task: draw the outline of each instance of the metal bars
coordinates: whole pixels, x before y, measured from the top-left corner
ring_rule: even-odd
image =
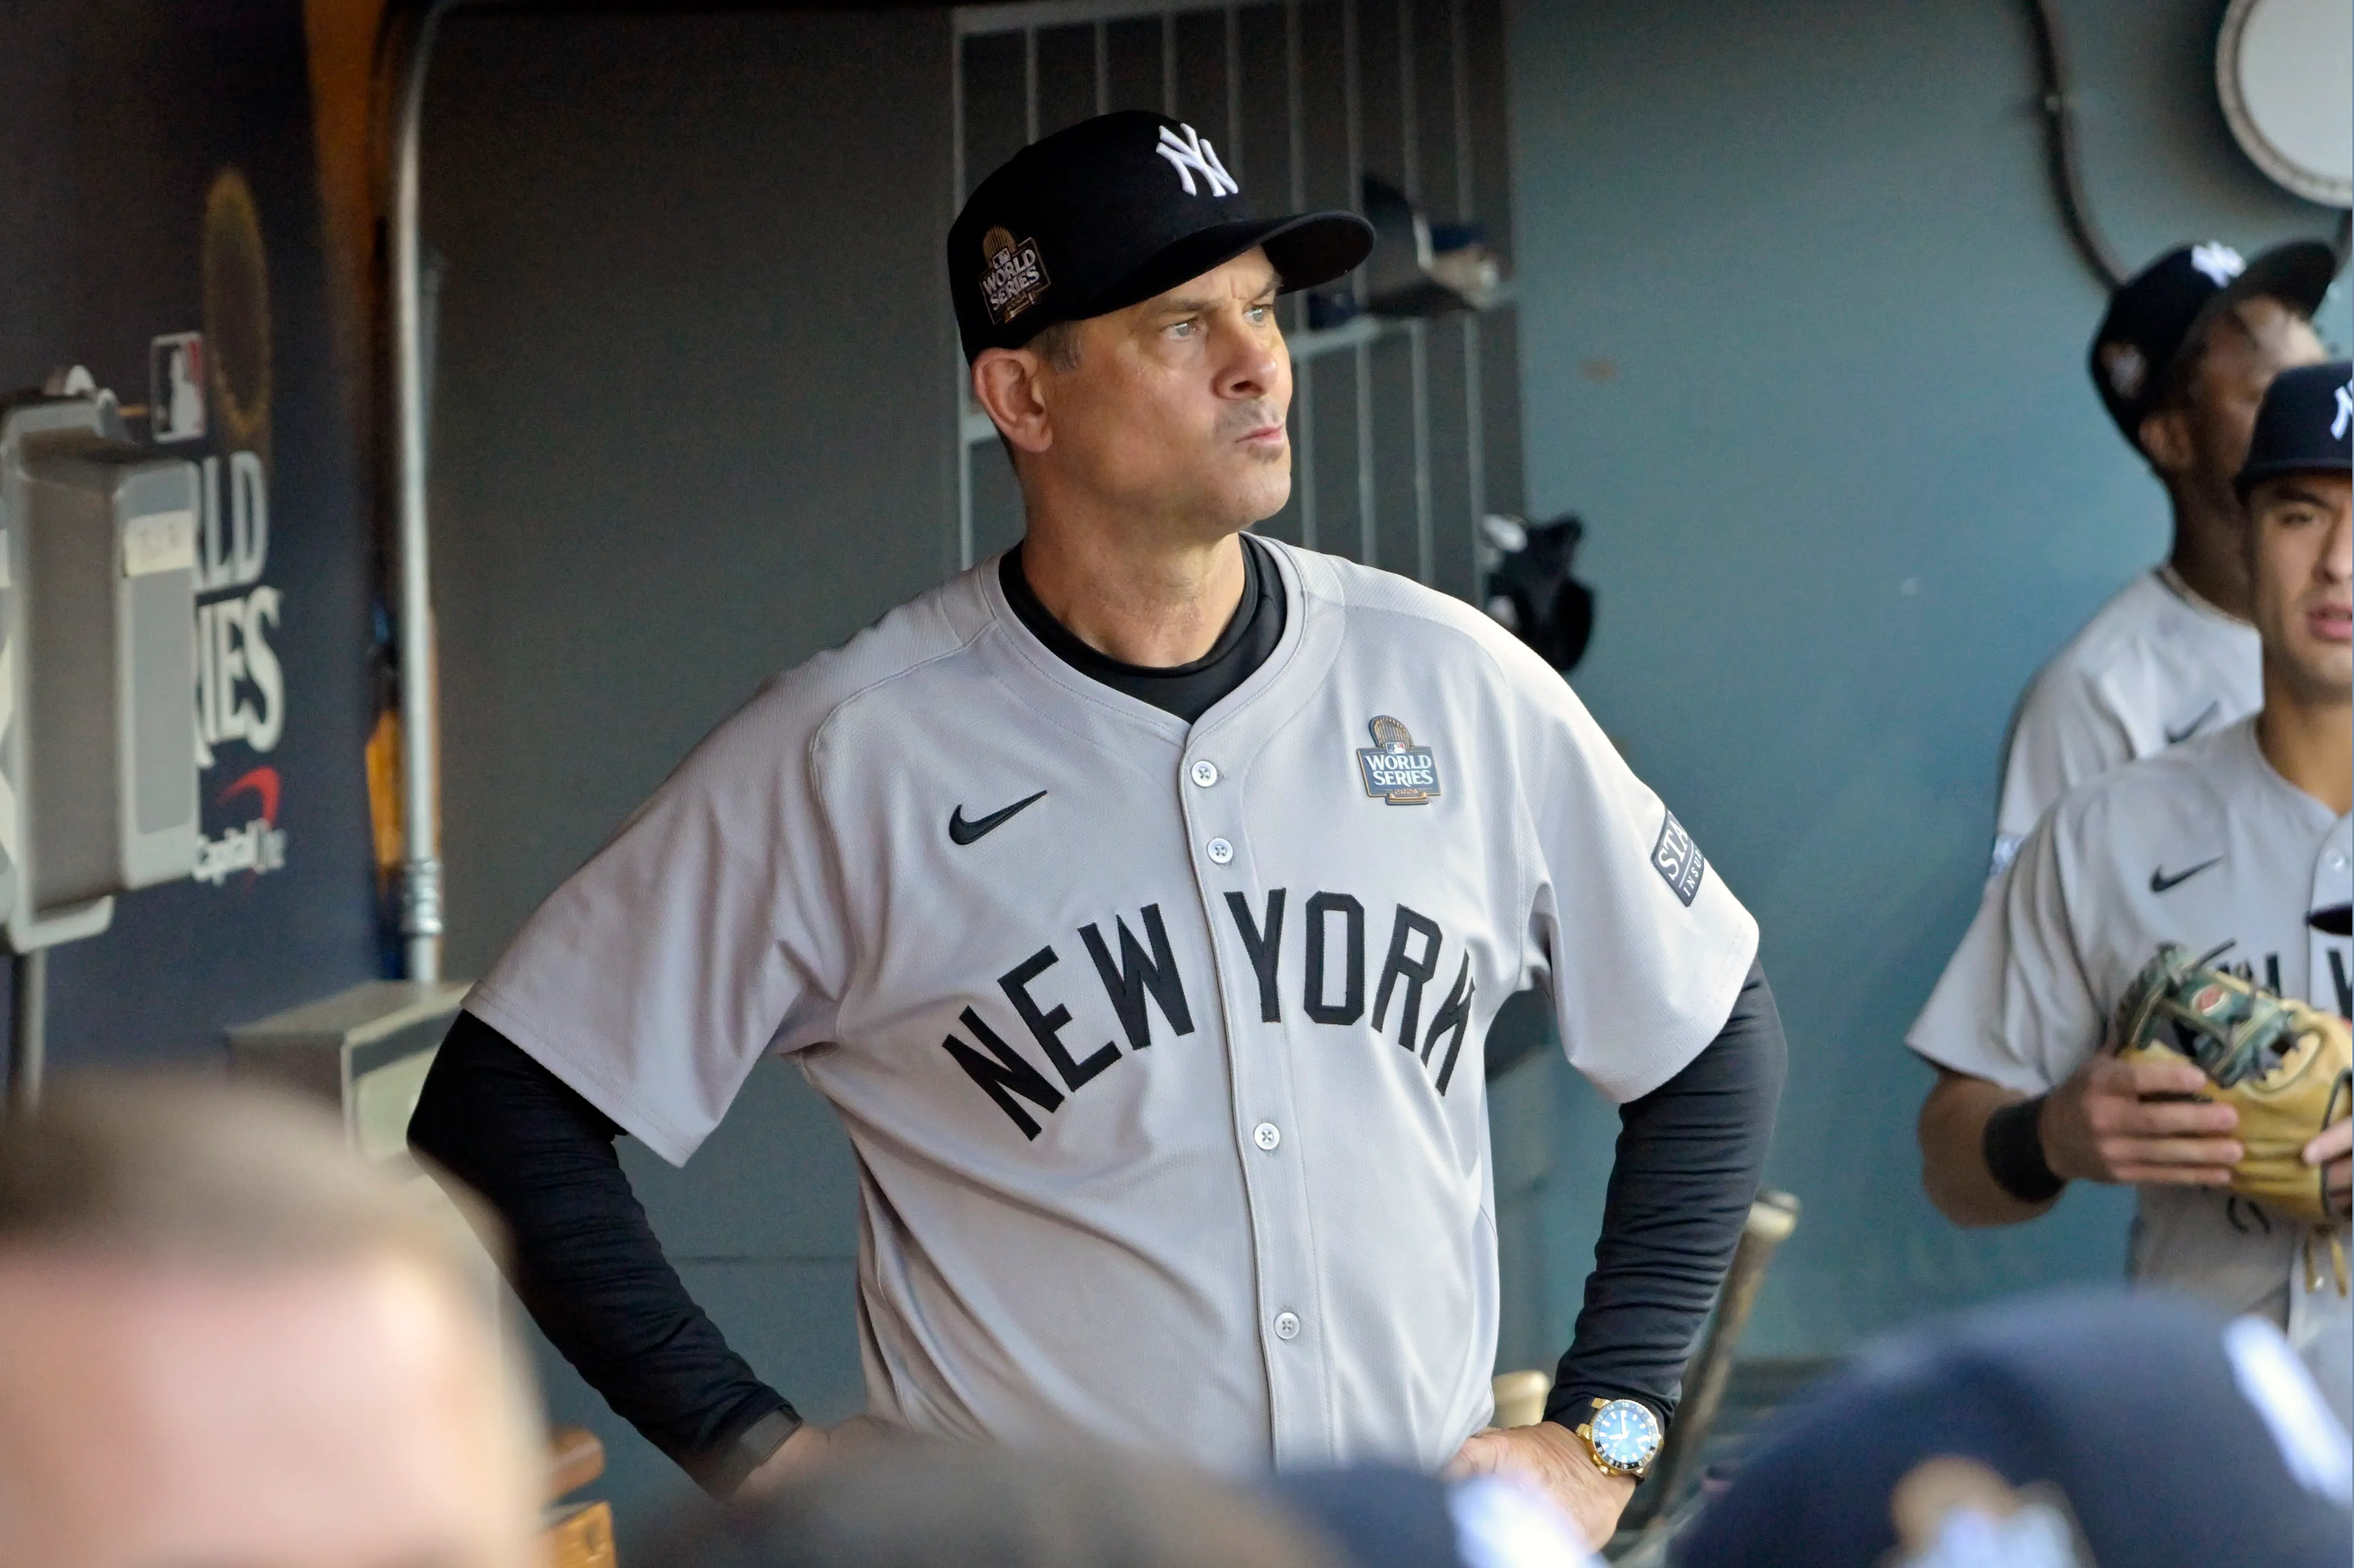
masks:
[[[1491,50],[1474,57],[1468,16],[1492,29],[1494,0],[1034,0],[952,10],[953,207],[960,207],[978,176],[1015,147],[1086,112],[1143,105],[1219,129],[1229,165],[1262,193],[1282,192],[1290,211],[1342,201],[1360,207],[1369,161],[1417,201],[1426,188],[1453,208],[1440,221],[1471,222],[1475,207],[1473,92],[1501,93]],[[1479,521],[1488,503],[1488,452],[1517,450],[1490,439],[1487,418],[1516,418],[1517,408],[1485,395],[1481,316],[1399,322],[1361,313],[1339,326],[1311,330],[1303,300],[1285,315],[1293,367],[1296,533],[1303,546],[1344,551],[1463,592],[1477,589]],[[996,436],[988,417],[960,397],[956,551],[961,566],[1008,544],[1019,528],[1018,496],[991,459],[973,455]],[[1278,19],[1283,79],[1279,122],[1271,101]],[[1367,283],[1361,273],[1349,283],[1362,312]],[[1401,558],[1381,563],[1385,514],[1389,553]],[[1423,180],[1423,157],[1442,162]],[[1439,188],[1451,171],[1452,203]]]

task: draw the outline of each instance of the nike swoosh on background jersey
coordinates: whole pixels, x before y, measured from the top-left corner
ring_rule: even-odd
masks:
[[[977,820],[968,821],[963,818],[960,804],[952,810],[948,832],[952,842],[960,846],[974,842],[1046,795],[1047,791],[1043,790]]]
[[[2169,876],[2164,873],[2162,866],[2153,870],[2148,885],[2152,894],[2162,894],[2200,873],[2220,863],[2221,856],[2218,856]]]
[[[2211,701],[2179,732],[2170,726],[2161,726],[2168,745],[2179,744],[2193,736],[2220,708],[2220,701]]]

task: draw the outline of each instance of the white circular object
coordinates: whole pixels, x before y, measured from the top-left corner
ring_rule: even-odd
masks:
[[[1273,1151],[1279,1146],[1281,1139],[1280,1130],[1272,1122],[1262,1122],[1256,1127],[1253,1132],[1253,1140],[1261,1150]]]
[[[2307,200],[2341,208],[2354,204],[2354,0],[2232,0],[2218,37],[2217,89],[2228,123],[2243,152],[2275,183]]]
[[[1205,847],[1208,857],[1214,863],[1223,865],[1228,863],[1234,858],[1234,850],[1230,842],[1221,836],[1209,840]]]
[[[1218,769],[1214,763],[1207,759],[1199,759],[1193,764],[1191,769],[1192,781],[1198,787],[1206,788],[1214,786],[1220,777]]]
[[[1285,1311],[1278,1314],[1274,1320],[1274,1330],[1278,1339],[1288,1341],[1296,1338],[1300,1330],[1300,1320],[1295,1313]]]

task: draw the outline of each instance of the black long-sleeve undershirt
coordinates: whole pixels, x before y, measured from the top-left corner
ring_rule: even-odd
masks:
[[[1680,1397],[1682,1370],[1727,1267],[1760,1179],[1787,1068],[1787,1042],[1762,965],[1755,961],[1725,1023],[1712,1043],[1659,1088],[1625,1105],[1600,1234],[1572,1345],[1559,1365],[1545,1414],[1573,1427],[1585,1420],[1592,1397],[1637,1399],[1670,1419]]]
[[[800,1423],[789,1402],[759,1380],[690,1295],[652,1230],[619,1161],[614,1141],[620,1128],[555,1075],[472,1013],[461,1013],[446,1038],[427,1079],[408,1130],[409,1144],[478,1192],[504,1220],[509,1233],[510,1277],[519,1297],[549,1340],[620,1414],[715,1495],[724,1497]]]

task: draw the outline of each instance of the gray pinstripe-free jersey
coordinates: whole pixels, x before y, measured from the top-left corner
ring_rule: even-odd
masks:
[[[2105,774],[2065,795],[2031,833],[2007,874],[1989,887],[1972,925],[1906,1041],[1927,1059],[2032,1096],[2053,1088],[2105,1044],[2117,1001],[2161,942],[2178,942],[2199,955],[2230,942],[2221,958],[2263,986],[2343,1015],[2349,1011],[2349,941],[2312,929],[2307,916],[2349,899],[2349,822],[2288,782],[2262,756],[2252,718]],[[2303,1227],[2218,1189],[2143,1186],[2130,1258],[2135,1276],[2192,1289],[2230,1312],[2262,1311],[2281,1321],[2302,1349],[2326,1334],[2349,1332],[2347,1302],[2330,1280],[2307,1289]]]
[[[2261,703],[2261,652],[2255,629],[2199,599],[2168,567],[2140,574],[2108,601],[2038,673],[2022,696],[2006,743],[1990,874],[2000,871],[2038,820],[2068,789],[2122,764],[2224,727],[2255,711]]]
[[[1192,725],[1086,678],[1044,649],[1007,608],[993,561],[962,575],[773,683],[703,743],[604,851],[545,904],[466,1004],[670,1160],[691,1155],[764,1053],[786,1053],[839,1112],[858,1160],[863,1213],[857,1302],[871,1411],[932,1435],[1038,1444],[1113,1440],[1229,1467],[1385,1457],[1434,1466],[1489,1418],[1498,1285],[1481,1042],[1500,1001],[1531,982],[1549,986],[1569,1061],[1615,1100],[1644,1095],[1680,1070],[1723,1026],[1755,951],[1755,924],[1554,672],[1474,609],[1394,576],[1275,545],[1288,609],[1282,641],[1249,680]]]

